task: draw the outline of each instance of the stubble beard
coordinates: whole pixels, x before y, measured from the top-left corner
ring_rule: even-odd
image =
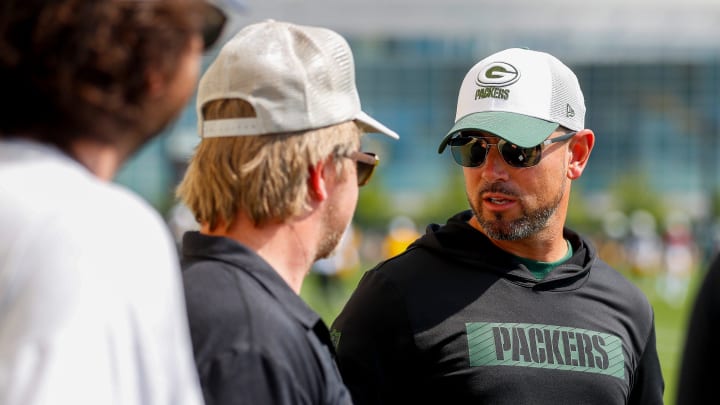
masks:
[[[474,204],[472,200],[468,198],[473,214],[486,235],[492,239],[512,241],[526,239],[544,229],[550,219],[556,212],[561,202],[566,190],[566,179],[564,179],[559,191],[555,197],[548,204],[533,210],[530,210],[524,206],[521,200],[518,200],[521,211],[521,216],[516,219],[506,219],[504,213],[498,213],[494,215],[494,219],[488,219],[483,216],[482,203],[481,195],[486,191],[502,192],[511,195],[516,195],[511,191],[507,190],[495,184],[486,189],[481,190],[478,194],[478,205]]]
[[[343,223],[336,214],[337,210],[333,207],[329,207],[324,218],[325,228],[325,232],[319,243],[316,255],[315,260],[323,259],[329,257],[335,252],[344,233],[349,223]]]

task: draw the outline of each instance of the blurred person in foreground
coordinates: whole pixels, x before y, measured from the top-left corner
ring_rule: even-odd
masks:
[[[717,394],[716,385],[720,378],[720,371],[718,367],[720,360],[720,352],[715,348],[716,340],[720,333],[720,255],[716,255],[709,266],[700,284],[690,315],[681,360],[677,389],[676,405],[689,405],[713,403]]]
[[[329,256],[337,246],[356,209],[359,187],[367,182],[379,159],[359,149],[363,132],[380,132],[396,139],[398,135],[362,112],[356,87],[353,57],[348,44],[339,34],[326,29],[270,20],[247,26],[225,44],[200,81],[197,108],[201,141],[176,192],[202,225],[200,231],[185,233],[182,244],[183,273],[193,348],[206,404],[350,404],[350,396],[337,370],[329,331],[321,319],[299,296],[303,280],[316,260]]]
[[[196,84],[203,50],[221,31],[225,19],[220,9],[198,0],[123,1],[117,0],[5,0],[0,15],[0,86],[5,94],[0,111],[0,404],[201,404],[202,398],[192,358],[178,259],[170,234],[159,214],[137,196],[111,182],[123,163],[174,119],[188,101]]]
[[[478,62],[466,75],[460,89],[455,124],[440,144],[439,153],[449,147],[456,162],[462,166],[470,210],[456,214],[443,225],[434,224],[403,253],[368,270],[332,327],[337,346],[339,368],[356,404],[433,403],[461,404],[478,403],[507,404],[662,404],[664,386],[656,349],[653,310],[640,290],[601,260],[588,240],[565,227],[571,184],[583,174],[595,141],[594,132],[584,127],[585,102],[575,74],[559,60],[546,53],[522,49],[507,49]]]

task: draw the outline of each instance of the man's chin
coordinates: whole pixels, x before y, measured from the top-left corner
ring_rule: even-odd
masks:
[[[518,229],[519,225],[516,221],[508,220],[506,215],[500,214],[496,214],[489,217],[478,217],[476,218],[481,230],[489,237],[492,239],[501,240],[514,240],[518,239]]]
[[[501,240],[512,240],[516,239],[511,227],[502,225],[504,226],[495,225],[489,226],[481,224],[483,230],[486,235],[492,239]]]

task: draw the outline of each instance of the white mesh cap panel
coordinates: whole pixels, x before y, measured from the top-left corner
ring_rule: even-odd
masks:
[[[267,20],[244,28],[222,47],[221,51],[202,77],[198,88],[197,107],[199,132],[201,137],[242,136],[294,132],[320,128],[352,120],[359,122],[367,132],[379,132],[398,139],[397,134],[361,111],[359,96],[355,84],[354,64],[351,49],[343,37],[328,29]],[[205,121],[202,117],[202,108],[209,101],[234,98],[245,100],[254,107],[257,117],[251,118],[212,120]]]
[[[577,131],[584,128],[584,120],[586,109],[583,96],[576,76],[563,64],[558,61],[555,63],[549,63],[549,69],[551,73],[552,83],[551,107],[550,116],[556,122],[569,129]]]
[[[308,45],[307,50],[308,54],[304,56],[304,64],[307,78],[306,96],[308,101],[310,121],[320,123],[326,122],[330,125],[348,117],[354,117],[360,110],[360,102],[355,86],[354,65],[349,46],[340,36],[331,31],[323,29],[310,28],[305,30],[312,45]],[[322,68],[331,65],[333,69]],[[337,102],[344,99],[342,103]]]

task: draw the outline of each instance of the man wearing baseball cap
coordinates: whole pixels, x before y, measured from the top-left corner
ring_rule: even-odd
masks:
[[[653,311],[643,293],[599,258],[591,242],[565,226],[572,181],[582,176],[595,141],[594,132],[584,127],[585,102],[576,77],[570,69],[550,54],[523,49],[507,49],[485,58],[470,69],[461,85],[455,122],[440,144],[439,153],[449,148],[455,161],[462,166],[470,210],[456,214],[443,225],[434,224],[402,254],[381,263],[367,273],[333,325],[340,370],[356,404],[384,403],[601,404],[662,404],[664,385],[656,350]]]
[[[362,111],[356,87],[353,56],[347,41],[331,30],[270,20],[247,26],[225,44],[200,81],[197,102],[200,142],[177,192],[201,225],[200,232],[186,232],[182,244],[183,272],[192,342],[206,404],[349,404],[351,400],[334,362],[334,351],[326,324],[298,297],[304,279],[314,261],[331,255],[353,216],[360,187],[368,181],[379,160],[374,154],[359,150],[364,132],[378,132],[397,139],[398,135]]]

